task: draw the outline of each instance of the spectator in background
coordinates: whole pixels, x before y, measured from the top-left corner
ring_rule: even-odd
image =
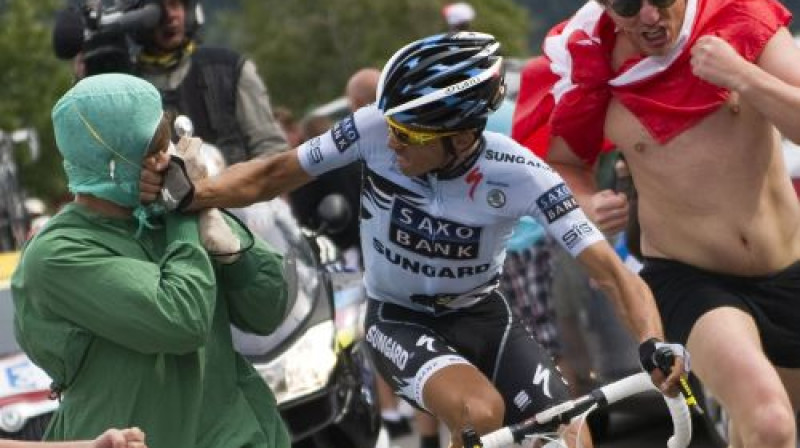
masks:
[[[153,83],[162,94],[165,111],[188,116],[194,124],[194,135],[219,148],[229,165],[261,155],[268,155],[287,149],[288,145],[279,125],[273,116],[267,90],[252,61],[229,49],[200,45],[198,37],[201,24],[197,12],[197,0],[162,0],[163,8],[161,22],[151,33],[140,38],[143,49],[138,56],[136,74]]]
[[[445,5],[441,11],[447,25],[448,30],[452,32],[457,31],[466,31],[471,29],[472,23],[476,15],[474,8],[468,2],[458,2]]]
[[[381,73],[379,69],[372,67],[363,68],[355,72],[349,79],[346,85],[345,93],[347,98],[350,110],[354,112],[362,107],[375,102],[377,88]]]
[[[282,130],[290,147],[295,147],[302,143],[302,131],[293,112],[288,108],[284,106],[277,106],[274,110],[274,115]]]

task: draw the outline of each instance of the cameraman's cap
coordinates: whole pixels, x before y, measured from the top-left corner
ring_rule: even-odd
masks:
[[[448,26],[452,27],[468,23],[475,19],[476,14],[475,11],[471,5],[465,2],[458,2],[445,5],[442,10],[442,13]]]
[[[87,193],[127,207],[135,207],[139,204],[138,183],[143,158],[162,117],[162,103],[158,90],[148,82],[130,75],[115,73],[90,76],[77,83],[57,102],[52,111],[52,116],[57,146],[64,159],[64,167],[68,178],[70,191],[74,193]]]

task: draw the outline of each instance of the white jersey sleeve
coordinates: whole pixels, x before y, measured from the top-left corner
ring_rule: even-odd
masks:
[[[505,170],[513,179],[509,178],[522,200],[516,203],[516,214],[533,216],[559,244],[576,257],[588,246],[605,239],[603,235],[580,209],[577,201],[561,176],[534,154],[517,143],[515,150],[507,147],[506,151],[498,150],[488,150],[487,158],[511,164],[525,164],[534,172],[526,170],[517,171]],[[528,191],[527,195],[519,194],[523,191]]]
[[[585,248],[599,241],[604,241],[605,237],[588,218],[578,204],[571,191],[562,178],[554,170],[537,176],[535,181],[538,185],[538,194],[531,205],[531,213],[566,250],[570,252],[573,257],[577,257]]]
[[[380,135],[384,136],[382,140],[385,144],[386,125],[382,115],[375,106],[371,105],[363,108],[337,122],[330,130],[323,134],[308,140],[298,147],[298,158],[303,169],[310,175],[316,177],[321,174],[365,158],[365,154],[377,142],[381,142]]]

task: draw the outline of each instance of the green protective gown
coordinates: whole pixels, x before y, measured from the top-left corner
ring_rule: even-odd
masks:
[[[97,214],[78,204],[69,204],[26,247],[12,281],[17,338],[28,355],[49,374],[62,393],[62,402],[45,437],[50,440],[90,439],[111,427],[139,426],[145,431],[149,448],[191,448],[288,447],[290,442],[272,393],[250,364],[233,349],[229,324],[251,333],[269,334],[284,317],[287,307],[287,289],[282,274],[282,258],[260,241],[232,265],[213,263],[199,242],[197,217],[169,213],[159,229],[146,229],[139,239],[134,237],[139,225],[135,219],[112,219]],[[245,245],[248,237],[239,235]]]

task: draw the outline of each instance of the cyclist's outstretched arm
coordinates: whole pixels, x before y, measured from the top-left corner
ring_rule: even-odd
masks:
[[[248,161],[232,165],[215,177],[208,178],[197,182],[192,203],[189,209],[200,209],[218,207],[240,207],[261,201],[269,200],[285,192],[293,190],[310,181],[312,177],[305,172],[299,162],[297,149],[292,149],[272,156],[255,158]]]
[[[660,317],[651,291],[642,279],[627,268],[609,245],[604,241],[593,244],[580,253],[577,259],[587,269],[590,276],[612,301],[618,314],[640,344],[652,338],[664,341],[664,335]],[[662,391],[674,396],[679,390],[679,376],[685,374],[683,359],[676,356],[669,376],[664,382],[665,375],[656,368],[651,375],[653,381]]]
[[[232,165],[215,177],[200,180],[193,186],[185,171],[170,164],[170,156],[163,152],[145,159],[140,179],[140,200],[147,205],[157,200],[165,187],[165,180],[171,177],[175,180],[174,184],[180,187],[171,195],[177,198],[176,202],[183,203],[186,196],[189,209],[241,207],[257,202],[271,199],[285,192],[291,191],[310,181],[312,177],[304,171],[298,158],[298,152],[296,148],[267,157],[260,157]]]

